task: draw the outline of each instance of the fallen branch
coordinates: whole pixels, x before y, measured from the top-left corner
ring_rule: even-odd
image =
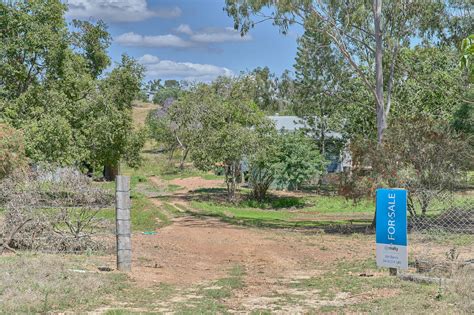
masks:
[[[14,237],[23,227],[25,225],[33,219],[29,218],[24,221],[15,228],[11,230],[9,236],[5,238],[4,239],[2,244],[0,247],[0,255],[2,255],[5,249],[7,249],[13,252],[17,252],[9,246],[10,243]]]

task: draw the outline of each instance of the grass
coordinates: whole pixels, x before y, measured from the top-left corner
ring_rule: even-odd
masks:
[[[159,176],[161,179],[169,181],[173,179],[195,177],[201,177],[207,180],[222,179],[225,177],[216,175],[212,173],[198,170],[190,166],[186,166],[183,170],[175,166],[179,161],[178,159],[174,159],[170,162],[164,154],[148,153],[142,153],[143,162],[139,168],[131,168],[126,165],[122,165],[121,173],[124,175],[149,177],[152,176]]]
[[[96,273],[94,258],[81,255],[70,256],[23,253],[21,255],[9,256],[0,256],[0,304],[0,313],[4,314],[25,313],[47,313],[73,309],[77,312],[86,311],[110,302],[110,297],[128,286],[127,278],[124,274],[111,273]],[[79,273],[72,270],[83,270],[84,266],[95,267],[94,272]]]
[[[358,302],[347,305],[342,304],[338,306],[332,305],[322,307],[319,311],[337,313],[341,312],[358,313],[362,312],[381,313],[397,313],[401,312],[412,314],[421,313],[446,312],[450,313],[456,310],[455,301],[459,301],[459,296],[445,290],[441,295],[439,286],[434,284],[420,284],[405,281],[386,275],[377,275],[377,269],[373,259],[363,261],[341,262],[320,276],[302,280],[291,285],[298,290],[317,290],[322,299],[333,300],[342,292],[346,292],[353,296],[361,296]],[[358,275],[362,272],[368,274],[375,274],[371,277],[362,277]],[[376,296],[370,299],[362,298],[365,296]],[[388,292],[385,294],[376,294],[379,292]]]
[[[311,212],[328,214],[331,213],[335,213],[339,214],[344,213],[368,213],[373,214],[375,210],[375,202],[372,200],[363,200],[355,204],[351,201],[339,196],[314,196],[307,199],[313,205],[305,209],[305,211]]]
[[[268,227],[282,228],[293,227],[318,227],[332,225],[366,225],[371,223],[374,207],[373,202],[369,201],[359,203],[355,205],[341,197],[313,196],[309,197],[275,197],[262,201],[256,201],[249,199],[245,199],[235,204],[223,202],[205,201],[195,201],[191,202],[191,207],[197,210],[199,214],[219,217],[228,222],[246,225]],[[201,189],[200,193],[214,193],[214,191],[202,191]]]
[[[416,241],[418,242],[427,243],[431,242],[435,244],[443,245],[458,246],[468,246],[474,244],[474,234],[466,234],[452,233],[444,231],[440,229],[433,229],[431,230],[426,230],[421,233],[411,234],[416,236]]]
[[[212,283],[210,288],[207,286],[201,286],[196,294],[200,297],[177,306],[176,310],[176,314],[205,314],[226,313],[227,307],[223,304],[223,300],[232,296],[234,291],[244,287],[243,278],[245,273],[242,267],[237,265],[230,269],[229,271],[228,277],[220,279]]]
[[[149,198],[142,194],[134,192],[132,195],[131,217],[132,229],[133,232],[142,231],[153,231],[159,228],[170,224],[170,220],[158,206],[154,204]],[[98,217],[113,221],[115,218],[115,209],[105,209],[99,212]]]
[[[132,114],[135,127],[136,126],[144,126],[149,112],[160,107],[156,104],[146,102],[136,101],[134,103]]]
[[[152,201],[146,194],[140,191],[157,191],[157,188],[149,183],[147,177],[141,174],[131,174],[130,178],[131,194],[131,213],[132,231],[152,231],[160,227],[170,224],[170,220],[162,210],[156,205]],[[115,209],[104,209],[99,212],[98,217],[112,221],[115,221]],[[115,182],[98,182],[97,185],[113,193],[115,189]],[[171,187],[171,189],[177,189],[177,187]]]
[[[156,187],[147,179],[152,176],[158,176],[163,180],[167,181],[177,178],[182,178],[200,176],[206,179],[210,179],[223,178],[212,174],[199,171],[193,168],[185,168],[183,171],[176,167],[170,165],[163,154],[142,153],[144,160],[142,164],[139,168],[131,168],[125,165],[122,165],[121,173],[130,176],[131,193],[132,203],[131,213],[132,227],[133,231],[151,231],[170,224],[170,219],[167,214],[178,214],[177,210],[166,205],[162,206],[158,206],[152,202],[150,197],[146,194],[153,193],[158,194],[178,191],[183,188],[180,185],[168,184],[164,187]],[[115,217],[115,209],[105,209],[100,212],[99,217],[113,221]],[[113,193],[115,188],[115,182],[99,182],[96,184],[112,193]]]

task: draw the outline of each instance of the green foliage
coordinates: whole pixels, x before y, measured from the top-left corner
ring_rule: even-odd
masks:
[[[295,106],[296,113],[303,118],[308,126],[307,130],[314,138],[322,155],[326,156],[327,151],[331,151],[331,146],[335,141],[329,137],[328,133],[342,130],[342,117],[346,115],[344,111],[348,108],[348,104],[344,89],[347,88],[350,73],[344,63],[342,57],[332,48],[330,37],[326,34],[315,31],[311,25],[318,22],[307,18],[304,35],[298,41],[298,49],[295,66],[296,76],[295,84],[298,102]],[[356,101],[351,97],[352,102]]]
[[[465,91],[465,81],[458,65],[458,55],[457,51],[448,47],[418,47],[402,49],[400,53],[400,59],[399,66],[396,72],[396,78],[398,82],[397,87],[394,91],[393,112],[394,119],[403,118],[407,119],[421,115],[439,120],[452,120],[454,111],[460,107],[462,102],[462,98]]]
[[[278,187],[283,188],[287,188],[290,190],[296,190],[300,189],[302,184],[317,175],[321,175],[324,171],[325,163],[324,157],[320,155],[312,140],[300,133],[285,133],[280,138],[278,143],[279,147],[276,157],[276,163],[274,164],[275,174],[275,181]]]
[[[378,143],[382,141],[389,114],[395,110],[391,108],[391,95],[399,83],[394,77],[398,64],[400,48],[409,48],[412,42],[421,38],[424,44],[438,42],[441,36],[444,45],[467,30],[472,30],[472,18],[469,13],[473,7],[465,1],[376,1],[345,1],[339,0],[305,1],[239,0],[226,0],[226,12],[234,19],[234,28],[240,30],[243,35],[257,24],[255,20],[270,20],[285,34],[292,24],[304,25],[306,33],[313,32],[327,39],[327,44],[310,43],[310,52],[317,54],[329,50],[343,57],[345,63],[351,70],[348,76],[357,81],[358,90],[364,89],[366,93],[366,97],[372,104],[369,118],[376,121]],[[357,120],[361,118],[365,129],[367,119],[361,109],[361,105],[356,104]],[[321,70],[329,69],[331,63],[329,61]],[[319,68],[305,66],[303,70],[312,69],[320,70]],[[344,68],[340,66],[339,73],[345,74]],[[381,31],[379,21],[383,21]],[[301,63],[303,59],[300,53],[299,58]],[[351,124],[352,129],[358,124]],[[371,136],[375,133],[371,132],[367,136]],[[305,72],[299,69],[300,74]],[[375,9],[376,3],[379,10]],[[365,108],[367,102],[363,102]]]
[[[271,124],[259,110],[252,100],[252,96],[248,94],[245,88],[248,83],[245,77],[232,79],[228,78],[221,78],[217,80],[210,86],[202,85],[197,88],[196,94],[194,94],[195,100],[199,107],[198,111],[199,123],[194,125],[194,131],[192,139],[191,156],[193,161],[197,167],[203,170],[212,170],[218,163],[224,167],[229,198],[233,200],[240,169],[240,162],[254,152],[259,145],[259,134],[271,128]]]
[[[179,87],[163,87],[158,90],[155,94],[153,98],[153,103],[161,105],[163,105],[167,99],[177,99],[182,91]]]
[[[463,102],[456,111],[453,115],[453,119],[452,124],[454,129],[459,132],[463,133],[467,135],[474,136],[474,105],[470,100],[474,99],[474,86],[466,91],[466,95],[468,100],[463,101]]]
[[[72,129],[66,118],[59,115],[55,115],[36,121],[31,121],[31,123],[25,126],[26,152],[29,157],[35,161],[40,161],[65,165],[72,164],[76,155],[74,151],[75,147],[73,133]]]
[[[202,170],[209,171],[220,165],[224,167],[228,189],[229,198],[233,198],[237,183],[237,179],[240,175],[240,162],[247,156],[253,153],[258,146],[258,138],[264,129],[271,129],[269,122],[253,102],[253,93],[248,88],[251,84],[248,77],[244,76],[236,78],[219,78],[211,84],[198,84],[191,87],[176,100],[167,107],[151,113],[147,120],[153,137],[171,151],[179,147],[183,149],[182,167],[188,151],[195,166]]]
[[[132,102],[139,91],[143,73],[143,69],[132,59],[123,55],[121,64],[117,65],[112,71],[109,76],[104,79],[99,86],[100,89],[96,98],[97,103],[93,106],[93,119],[87,129],[91,159],[96,165],[109,165],[117,166],[120,159],[123,158],[128,162],[133,163],[138,162],[140,148],[144,146],[145,138],[143,131],[137,131],[133,130],[133,123],[131,115],[131,110]]]
[[[65,58],[64,50],[68,45],[66,22],[63,17],[66,9],[66,5],[57,0],[45,0],[41,1],[18,1],[8,4],[4,2],[0,2],[0,30],[0,40],[2,44],[0,48],[0,98],[14,99],[26,91],[33,84],[37,83],[41,78],[56,79],[61,75],[63,63]]]
[[[169,117],[168,113],[162,110],[157,110],[155,111],[150,111],[147,117],[146,122],[149,132],[149,136],[164,147],[165,150],[172,150],[178,145],[177,140],[173,131],[172,126],[171,118]]]
[[[271,185],[274,184],[281,189],[298,190],[303,183],[323,173],[326,165],[325,159],[319,152],[313,140],[307,137],[303,133],[297,132],[287,132],[279,134],[273,130],[260,135],[258,148],[249,156],[249,179],[253,192],[253,197],[258,200],[262,200],[266,198],[266,194]]]
[[[95,79],[110,65],[110,58],[107,54],[106,51],[111,42],[111,37],[107,30],[107,26],[104,22],[99,20],[96,25],[93,24],[87,21],[73,20],[73,26],[79,29],[79,32],[74,32],[72,33],[74,45],[82,51],[82,55],[87,59],[89,71]]]
[[[131,115],[131,105],[138,93],[143,75],[143,68],[131,58],[124,56],[121,62],[108,75],[100,76],[105,68],[109,66],[110,60],[106,51],[110,44],[110,36],[107,31],[107,26],[101,21],[95,24],[83,21],[73,20],[74,31],[68,31],[64,15],[66,7],[60,0],[43,0],[39,1],[23,1],[0,4],[1,21],[0,72],[0,117],[15,128],[24,130],[26,154],[35,162],[46,162],[64,165],[78,165],[84,162],[90,165],[97,166],[106,164],[117,165],[121,158],[135,165],[139,162],[137,153],[144,143],[143,131],[133,131]]]
[[[4,124],[0,124],[0,179],[4,178],[13,172],[14,170],[25,166],[27,160],[25,154],[24,141],[22,133]]]
[[[158,80],[152,80],[147,83],[147,88],[149,91],[154,93],[153,99],[153,103],[158,104],[164,106],[167,101],[169,102],[178,99],[180,95],[184,92],[180,83],[176,80],[165,80],[163,86],[159,78]]]

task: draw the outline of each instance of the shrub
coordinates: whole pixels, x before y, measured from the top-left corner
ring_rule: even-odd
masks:
[[[0,124],[0,179],[5,177],[12,173],[15,169],[24,167],[26,164],[27,158],[26,160],[25,152],[23,136],[21,132],[4,124]]]
[[[326,162],[322,155],[318,152],[314,142],[303,134],[298,132],[288,132],[290,133],[275,134],[273,140],[264,141],[255,155],[251,158],[249,180],[253,190],[253,196],[259,200],[264,199],[267,191],[273,182],[280,189],[299,190],[302,184],[314,177],[320,175],[324,172]]]
[[[373,141],[365,140],[353,141],[351,148],[354,164],[354,170],[347,183],[353,183],[353,187],[357,187],[356,182],[366,181],[365,191],[357,191],[352,195],[372,194],[377,187],[399,187],[409,189],[409,198],[414,198],[419,203],[422,214],[426,213],[431,197],[442,191],[453,191],[461,185],[466,178],[466,171],[470,170],[473,165],[472,155],[473,149],[466,137],[453,131],[447,122],[420,117],[396,121],[387,131],[382,146],[378,146]],[[411,207],[411,212],[416,207]]]

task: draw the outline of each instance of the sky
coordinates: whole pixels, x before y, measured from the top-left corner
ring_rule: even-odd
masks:
[[[301,29],[296,28],[291,29],[288,35],[284,35],[269,21],[259,24],[244,37],[233,29],[233,21],[223,9],[225,5],[225,0],[66,0],[70,8],[66,16],[70,20],[74,18],[94,21],[101,19],[106,22],[113,39],[109,52],[114,62],[119,60],[123,52],[139,60],[146,68],[146,79],[171,79],[197,81],[210,81],[220,75],[232,75],[244,71],[249,71],[255,68],[268,66],[271,71],[279,75],[286,69],[292,70],[297,48],[297,37],[302,33]]]

